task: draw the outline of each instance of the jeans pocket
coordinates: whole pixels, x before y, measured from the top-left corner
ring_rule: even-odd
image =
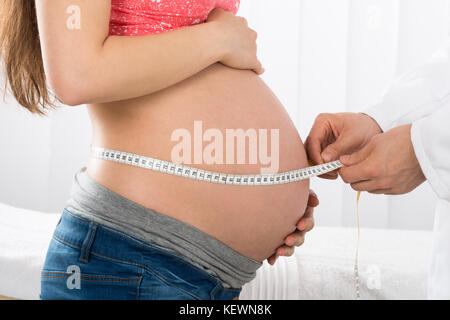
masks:
[[[208,294],[207,287],[206,285],[204,289],[201,284],[196,285],[191,282],[181,278],[174,274],[171,277],[163,276],[159,273],[153,270],[146,270],[143,277],[140,288],[140,299],[145,300],[200,300],[205,298],[203,293]]]
[[[118,276],[102,274],[88,274],[69,266],[68,270],[73,272],[61,271],[51,271],[43,270],[41,276],[41,293],[40,298],[43,300],[63,300],[67,299],[74,300],[134,300],[138,298],[139,294],[139,287],[140,277],[134,277]]]
[[[131,300],[138,299],[139,295],[139,288],[141,280],[141,271],[136,267],[124,264],[119,264],[113,261],[92,257],[88,263],[79,262],[80,253],[80,249],[72,247],[57,240],[52,239],[41,275],[41,293],[40,298],[44,300],[62,300],[66,299],[75,300]]]

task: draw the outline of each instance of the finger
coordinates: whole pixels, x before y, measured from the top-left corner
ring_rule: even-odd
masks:
[[[351,186],[353,190],[358,191],[362,191],[360,192],[366,191],[370,193],[371,191],[378,190],[374,181],[373,180],[369,180],[367,181],[359,182],[355,183],[351,183]]]
[[[392,180],[388,178],[377,178],[379,179],[375,179],[356,183],[351,184],[352,188],[357,191],[366,191],[370,193],[378,194],[386,192],[392,191]]]
[[[342,168],[339,170],[341,178],[345,183],[353,185],[358,183],[367,182],[373,179],[369,173],[370,171],[370,162],[366,161],[362,163],[351,167],[346,167]],[[356,190],[359,191],[368,191],[366,190]]]
[[[294,246],[300,246],[304,243],[305,239],[305,232],[298,230],[297,231],[290,235],[286,237],[285,244],[287,246],[293,247]]]
[[[388,190],[384,190],[384,193],[382,194],[387,195],[398,195],[403,194],[399,192],[394,190],[395,189],[390,189]]]
[[[220,11],[225,11],[225,10],[220,8],[216,8],[214,9],[210,12],[208,16],[208,20],[212,20],[222,12]]]
[[[374,170],[370,169],[374,166],[373,161],[370,161],[371,148],[369,146],[349,156],[344,156],[340,158],[341,161],[346,167],[339,169],[339,173],[345,183],[356,183],[365,181],[370,180],[375,177],[370,173]]]
[[[332,180],[336,180],[338,178],[338,174],[337,171],[334,171],[318,176],[320,178]],[[309,164],[310,166],[314,166],[317,164],[310,160],[309,159]],[[322,161],[323,163],[323,158]]]
[[[317,165],[325,163],[321,157],[321,153],[322,151],[320,137],[309,136],[305,142],[305,148],[307,152],[308,159],[312,162],[312,165]]]
[[[319,204],[320,203],[316,193],[312,190],[309,191],[309,196],[307,206],[310,207],[317,207]]]
[[[305,220],[313,217],[314,209],[314,207],[308,206],[307,206],[305,210],[305,212],[300,221],[299,222],[303,220]]]
[[[295,251],[295,248],[293,247],[287,246],[283,246],[279,248],[278,248],[276,252],[277,255],[280,256],[292,256]]]
[[[386,195],[390,194],[389,191],[390,193],[390,189],[377,189],[379,190],[374,190],[369,192],[369,193],[379,195]]]
[[[337,172],[335,171],[331,172],[330,172],[320,176],[318,177],[320,178],[328,180],[336,180],[339,176]]]
[[[344,155],[339,158],[339,159],[344,166],[353,166],[358,164],[362,162],[367,159],[370,155],[374,147],[370,142],[367,146],[356,152],[352,154],[348,155]]]
[[[329,126],[329,123],[326,119],[326,115],[322,115],[317,117],[312,129],[311,130],[308,137],[305,142],[305,147],[309,161],[310,159],[311,165],[317,165],[325,163],[324,159],[322,157],[323,145],[327,144],[332,130]],[[334,171],[319,176],[319,178],[330,180],[336,180],[338,177],[338,173]]]
[[[314,211],[314,207],[307,207],[304,214],[297,224],[297,229],[303,231],[304,231],[305,228],[312,224],[314,224],[313,215]]]
[[[261,75],[265,73],[265,69],[262,67],[260,68],[252,70],[258,75]]]
[[[342,135],[338,137],[338,139],[333,143],[328,145],[323,151],[321,155],[322,159],[326,162],[329,162],[337,160],[341,156],[346,154],[351,148],[351,142],[350,138],[346,135],[342,136]]]
[[[239,20],[240,18],[242,22],[248,27],[249,26],[248,21],[247,19],[243,17],[239,17]]]
[[[399,195],[400,193],[395,191],[394,189],[382,189],[378,190],[371,191],[368,193],[379,195]]]
[[[297,225],[297,229],[304,232],[308,232],[312,230],[314,227],[314,220],[312,212],[308,214],[307,214],[299,221]]]
[[[278,255],[274,254],[272,256],[267,259],[267,260],[270,265],[274,265],[276,261],[279,257]]]
[[[313,126],[305,142],[305,148],[309,159],[315,164],[323,164],[324,162],[321,156],[322,150],[322,145],[326,142],[331,130],[329,126],[327,121],[325,120],[326,116],[318,116],[315,121]]]
[[[307,151],[308,159],[310,159],[310,165],[312,166],[321,164],[325,163],[321,156],[322,144],[321,142],[313,137],[309,138],[311,139],[305,142],[305,147]],[[334,171],[335,172],[331,172],[318,176],[320,178],[330,180],[336,180],[338,177],[338,173]]]
[[[265,71],[265,70],[262,66],[261,62],[259,61],[257,61],[257,63],[255,67],[254,66],[253,71],[258,75],[262,75]]]

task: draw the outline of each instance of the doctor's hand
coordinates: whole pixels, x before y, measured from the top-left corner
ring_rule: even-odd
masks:
[[[313,190],[310,190],[309,195],[307,207],[305,213],[297,224],[297,228],[295,232],[287,236],[283,246],[279,247],[273,255],[267,259],[270,265],[274,265],[279,256],[289,256],[293,255],[296,246],[301,246],[304,242],[306,233],[312,230],[314,226],[314,219],[313,215],[315,206],[316,207],[320,204],[317,196]]]
[[[340,156],[352,153],[359,150],[363,147],[370,141],[372,137],[382,132],[376,121],[369,116],[361,113],[339,113],[335,114],[321,114],[317,117],[308,137],[305,142],[305,147],[310,161],[314,164],[321,164],[339,159]],[[321,178],[332,179],[337,179],[338,175],[336,171],[322,175]]]
[[[395,128],[385,133],[376,136],[361,150],[349,156],[343,156],[339,159],[346,167],[340,169],[339,172],[344,182],[350,183],[353,189],[357,191],[368,191],[369,193],[395,195],[408,193],[413,190],[426,180],[415,154],[411,139],[411,130],[412,124]]]

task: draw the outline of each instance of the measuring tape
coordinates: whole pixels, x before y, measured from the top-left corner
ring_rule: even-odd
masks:
[[[143,168],[150,170],[192,179],[202,181],[221,184],[243,186],[265,186],[292,183],[304,180],[336,170],[344,166],[340,161],[336,161],[328,163],[290,171],[277,174],[261,175],[237,175],[220,173],[203,170],[162,160],[121,151],[98,147],[91,146],[91,150],[90,155],[95,158],[122,163]],[[356,299],[360,298],[359,285],[358,262],[359,236],[359,217],[358,210],[360,193],[357,194],[357,211],[358,239],[354,270],[354,278],[356,295]]]
[[[276,174],[254,175],[237,175],[213,172],[165,161],[144,156],[126,152],[104,148],[91,146],[91,150],[90,155],[95,158],[117,162],[135,166],[150,170],[206,182],[230,185],[245,186],[265,186],[292,183],[308,179],[312,177],[319,176],[343,167],[340,161],[336,161],[328,163],[286,172]]]

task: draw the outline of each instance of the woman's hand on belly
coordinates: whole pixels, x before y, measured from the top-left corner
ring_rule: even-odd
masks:
[[[280,256],[290,256],[294,255],[295,247],[301,246],[304,242],[306,233],[312,230],[314,226],[314,208],[319,205],[319,200],[317,196],[313,190],[310,190],[307,207],[304,215],[297,224],[297,230],[290,234],[285,239],[284,245],[280,246],[272,256],[267,259],[270,265],[274,265],[277,260]]]
[[[221,33],[227,44],[228,51],[222,58],[220,62],[229,67],[244,70],[253,70],[256,74],[260,75],[265,72],[257,56],[257,42],[256,44],[257,32],[249,28],[247,20],[242,17],[235,17],[232,13],[216,7],[210,14],[208,18],[208,23],[220,24]]]

